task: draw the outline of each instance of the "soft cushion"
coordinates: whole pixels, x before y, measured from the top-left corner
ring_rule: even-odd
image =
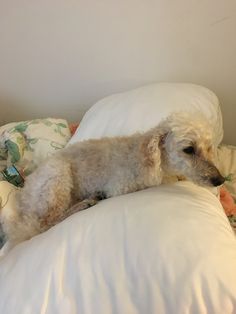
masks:
[[[12,123],[0,127],[0,169],[2,169],[13,164],[26,175],[30,173],[46,158],[57,150],[63,148],[67,143],[71,137],[70,129],[66,120],[61,119],[46,118],[48,119],[38,119],[27,121]]]
[[[48,231],[19,245],[0,261],[0,313],[8,314],[37,313],[61,314],[70,313],[103,314],[110,313],[129,314],[174,313],[178,314],[201,313],[236,313],[236,240],[218,199],[207,190],[187,182],[181,182],[171,185],[166,185],[106,200],[91,208],[74,215]]]
[[[222,123],[222,119],[218,100],[215,94],[208,89],[197,85],[176,83],[157,83],[139,88],[130,91],[109,96],[101,100],[91,107],[89,111],[84,116],[79,127],[69,143],[73,143],[79,141],[91,138],[100,138],[106,136],[113,136],[128,135],[140,131],[145,131],[157,125],[161,120],[165,118],[171,113],[178,111],[200,111],[208,118],[212,125],[213,133],[216,146],[221,142],[223,136]]]

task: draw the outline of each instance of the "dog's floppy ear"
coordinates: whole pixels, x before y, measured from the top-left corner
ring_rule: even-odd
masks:
[[[150,166],[154,166],[154,164],[161,163],[161,150],[166,138],[167,134],[160,134],[150,135],[150,133],[144,141],[143,146],[143,151],[145,163],[145,165]]]
[[[170,132],[167,132],[161,135],[160,136],[159,146],[165,145],[164,144],[169,133]]]

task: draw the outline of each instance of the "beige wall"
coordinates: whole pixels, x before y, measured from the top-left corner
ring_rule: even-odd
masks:
[[[236,145],[236,87],[236,0],[80,0],[0,0],[0,96],[9,100],[2,102],[0,123],[16,120],[42,116],[63,116],[71,120],[78,120],[87,108],[97,100],[105,95],[155,81],[177,81],[192,82],[204,85],[214,90],[221,100],[225,124],[225,141]]]

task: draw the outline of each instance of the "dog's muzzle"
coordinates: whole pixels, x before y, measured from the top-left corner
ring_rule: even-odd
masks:
[[[202,181],[203,185],[214,186],[218,186],[222,185],[225,181],[225,179],[221,174],[220,172],[212,162],[204,160],[201,160],[201,168],[202,172],[205,172],[203,176],[201,176]]]
[[[210,181],[213,186],[218,186],[222,185],[225,181],[225,178],[221,175],[217,175],[219,176],[212,177],[211,176]]]

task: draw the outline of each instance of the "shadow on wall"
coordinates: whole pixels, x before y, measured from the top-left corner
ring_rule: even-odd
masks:
[[[79,106],[76,104],[70,106],[66,105],[62,105],[58,108],[58,104],[52,104],[47,106],[45,105],[38,105],[35,103],[24,101],[14,98],[8,97],[4,97],[0,96],[0,126],[13,122],[25,121],[30,120],[44,118],[60,118],[65,119],[69,122],[76,123],[80,121],[88,108],[87,106]]]
[[[41,118],[54,117],[61,118],[65,118],[64,116],[59,114],[55,114],[56,108],[57,107],[49,106],[47,107],[51,108],[47,111],[49,112],[44,113],[43,106],[41,106],[27,102],[22,102],[24,101],[11,97],[6,97],[0,96],[0,126],[13,122],[23,121]]]
[[[1,126],[10,122],[16,122],[21,120],[25,120],[28,115],[26,111],[27,111],[22,104],[21,104],[14,99],[12,99],[5,97],[0,97],[0,113],[1,111],[0,118],[0,124]]]

